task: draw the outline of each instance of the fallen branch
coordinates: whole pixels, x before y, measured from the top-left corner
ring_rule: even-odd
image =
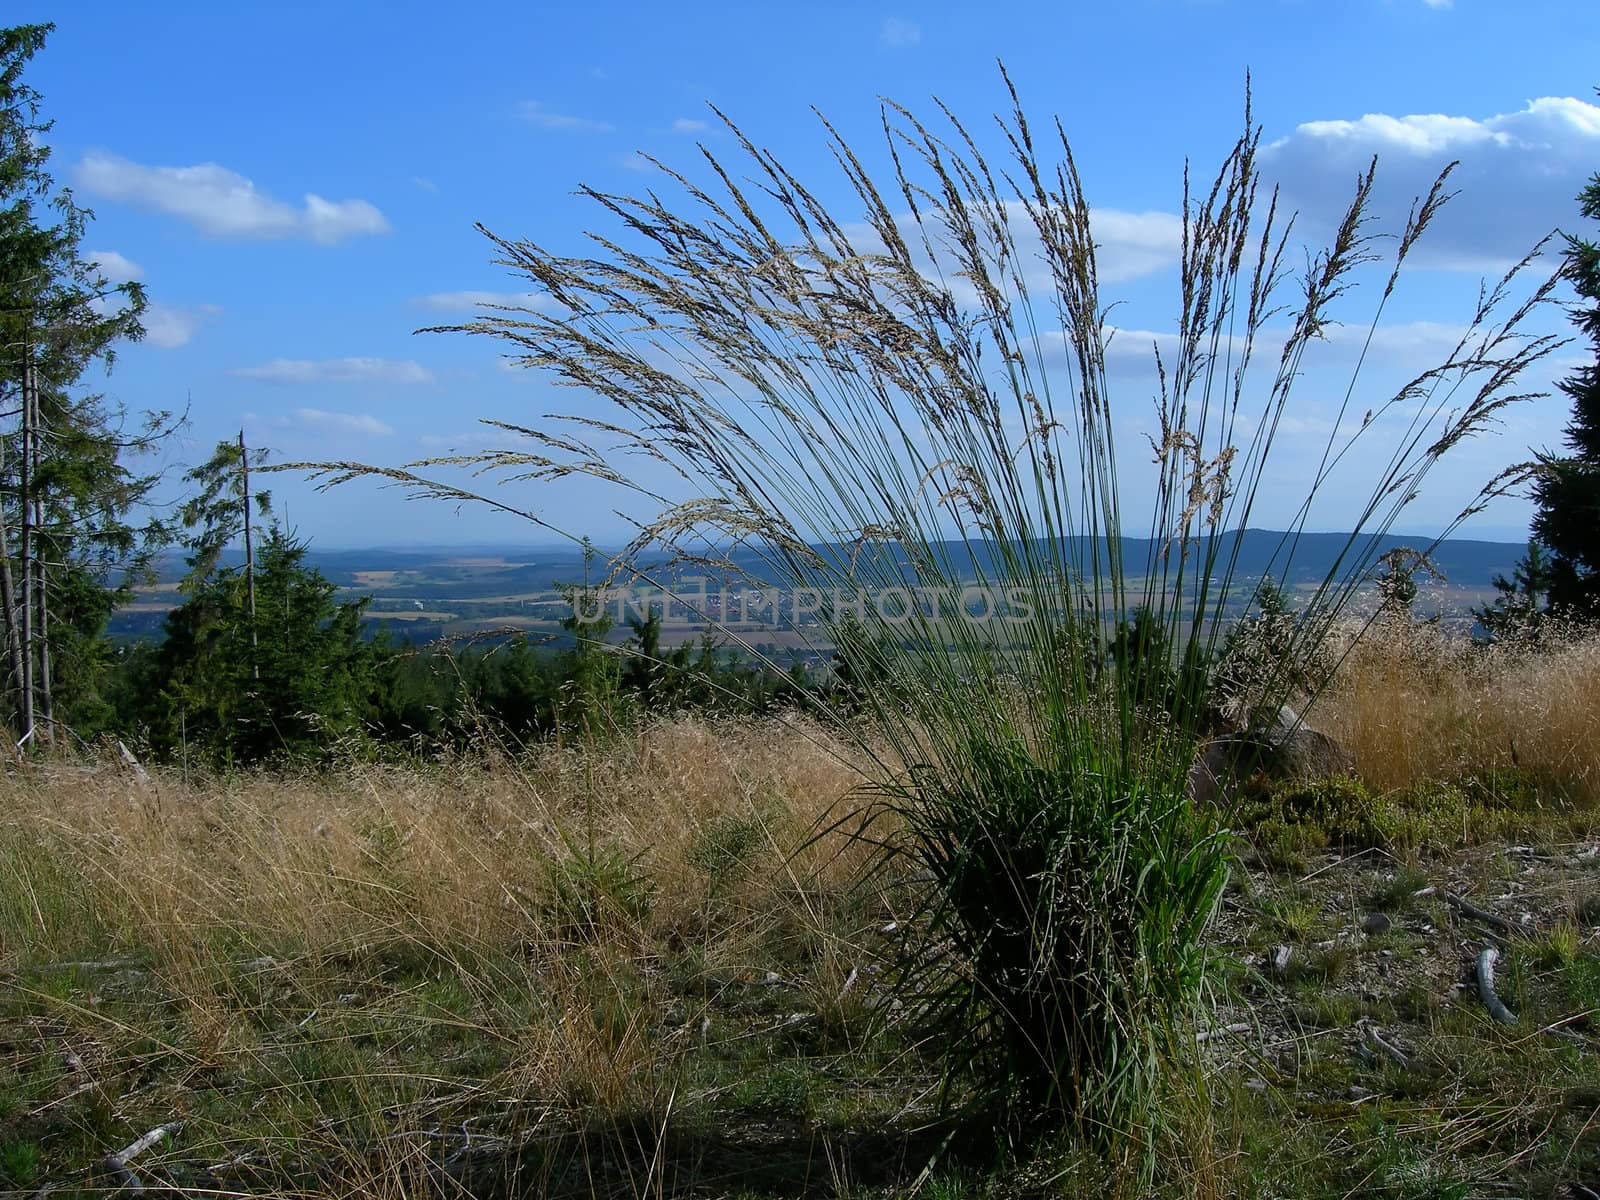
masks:
[[[136,781],[142,785],[148,784],[150,780],[148,772],[122,741],[117,740],[115,744],[118,757],[121,763],[130,770]]]
[[[1449,905],[1463,915],[1498,929],[1507,934],[1516,933],[1527,935],[1531,931],[1524,925],[1472,904],[1457,894],[1446,891],[1443,896]]]
[[[1499,998],[1495,990],[1494,981],[1494,966],[1500,952],[1492,947],[1482,951],[1477,960],[1476,971],[1479,994],[1483,1004],[1497,1022],[1508,1025],[1516,1023],[1516,1017]]]
[[[1368,1039],[1373,1045],[1403,1069],[1408,1070],[1412,1069],[1413,1064],[1409,1056],[1384,1038],[1376,1027],[1369,1026],[1366,1031]]]
[[[108,1156],[100,1162],[102,1169],[115,1176],[122,1185],[132,1191],[144,1191],[143,1183],[128,1165],[131,1160],[175,1133],[182,1127],[182,1122],[173,1122],[152,1129],[118,1152]]]
[[[1254,1027],[1250,1022],[1237,1022],[1218,1028],[1198,1032],[1195,1036],[1196,1044],[1202,1044],[1215,1038],[1238,1035],[1250,1032]]]
[[[93,971],[110,971],[132,969],[145,969],[146,959],[136,956],[99,960],[90,960],[55,962],[41,965],[31,969],[37,972],[56,972],[73,970],[86,972]],[[21,970],[12,970],[6,974],[18,974]]]
[[[837,1001],[842,1001],[851,991],[857,983],[859,977],[857,968],[852,966],[837,997]]]

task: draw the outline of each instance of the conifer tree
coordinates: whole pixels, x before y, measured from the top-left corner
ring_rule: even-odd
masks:
[[[1566,455],[1541,454],[1541,472],[1533,485],[1537,508],[1533,523],[1534,536],[1550,551],[1549,610],[1585,621],[1600,620],[1600,244],[1569,234],[1563,272],[1582,300],[1572,318],[1589,343],[1596,360],[1579,368],[1560,385],[1572,401],[1572,415],[1565,429]],[[1589,220],[1600,220],[1600,174],[1595,174],[1579,197],[1581,214]]]
[[[91,215],[48,172],[50,122],[40,117],[41,95],[22,80],[25,67],[44,46],[52,25],[0,27],[0,414],[0,636],[4,684],[0,720],[10,717],[18,740],[46,739],[58,723],[72,723],[95,708],[94,682],[105,657],[104,622],[138,563],[164,532],[158,521],[136,529],[131,519],[156,477],[130,468],[131,458],[165,430],[164,414],[146,419],[138,429],[127,429],[122,414],[83,386],[93,366],[109,367],[116,344],[141,337],[145,297],[135,282],[112,286],[81,248]]]

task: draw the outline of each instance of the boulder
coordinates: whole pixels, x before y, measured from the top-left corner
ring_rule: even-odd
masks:
[[[1276,711],[1270,722],[1258,724],[1254,729],[1223,734],[1204,743],[1199,749],[1188,779],[1188,795],[1195,803],[1210,803],[1232,797],[1246,780],[1260,773],[1272,781],[1313,780],[1350,772],[1355,764],[1352,753],[1338,740],[1306,724],[1295,710],[1285,704]]]

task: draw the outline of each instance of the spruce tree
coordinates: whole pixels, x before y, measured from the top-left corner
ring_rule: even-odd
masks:
[[[1538,541],[1531,541],[1526,553],[1515,565],[1511,577],[1497,572],[1492,581],[1498,594],[1493,604],[1472,609],[1490,640],[1497,641],[1531,634],[1538,630],[1544,618],[1552,584],[1552,573],[1549,558]]]
[[[0,27],[0,414],[0,643],[1,721],[9,717],[18,740],[47,739],[58,724],[92,726],[103,715],[95,686],[106,656],[103,623],[150,545],[164,533],[158,521],[137,529],[131,521],[156,479],[131,468],[132,455],[162,433],[165,418],[154,417],[131,429],[121,413],[84,386],[93,367],[109,367],[117,343],[141,337],[144,295],[137,284],[110,285],[82,248],[91,215],[48,172],[50,122],[41,116],[41,95],[23,81],[24,69],[45,44],[52,25]]]
[[[1534,537],[1550,551],[1549,610],[1585,621],[1600,620],[1600,248],[1594,241],[1568,235],[1564,273],[1583,302],[1574,310],[1573,319],[1595,354],[1596,361],[1578,368],[1560,387],[1572,400],[1572,415],[1565,429],[1566,455],[1540,454],[1541,471],[1533,486],[1537,507],[1533,523]],[[1600,221],[1600,174],[1595,174],[1578,198],[1583,217]]]
[[[165,638],[143,680],[145,736],[156,753],[170,758],[192,750],[232,765],[274,758],[320,759],[363,738],[370,699],[372,654],[362,636],[361,623],[367,600],[340,602],[337,587],[305,562],[307,545],[274,523],[264,534],[256,556],[257,616],[252,623],[248,583],[240,567],[221,567],[192,582],[185,602],[166,616]]]

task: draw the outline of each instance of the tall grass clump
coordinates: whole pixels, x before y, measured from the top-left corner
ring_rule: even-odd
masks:
[[[617,227],[579,257],[489,233],[501,262],[545,296],[537,307],[491,309],[462,329],[506,343],[515,362],[579,391],[568,415],[501,427],[524,445],[396,467],[320,463],[325,482],[377,474],[425,496],[479,499],[557,528],[529,507],[452,482],[454,469],[543,482],[584,475],[630,491],[650,509],[617,566],[620,579],[669,555],[730,576],[754,553],[764,579],[820,598],[816,627],[851,667],[858,714],[839,723],[878,763],[863,836],[932,879],[931,898],[901,976],[902,1007],[939,1036],[952,1088],[1014,1137],[1065,1129],[1141,1154],[1154,1130],[1164,1066],[1183,1053],[1177,1031],[1202,984],[1200,941],[1226,877],[1227,842],[1186,797],[1187,772],[1211,709],[1207,667],[1223,635],[1243,529],[1252,521],[1296,380],[1362,271],[1377,270],[1370,338],[1414,245],[1447,198],[1442,176],[1389,243],[1368,235],[1372,171],[1360,178],[1328,245],[1305,256],[1262,181],[1251,118],[1207,186],[1183,185],[1176,328],[1157,345],[1153,434],[1130,455],[1122,445],[1133,410],[1114,400],[1106,359],[1112,333],[1097,276],[1095,220],[1060,123],[1040,139],[1011,91],[1011,111],[995,121],[1005,163],[991,163],[976,133],[941,106],[943,133],[888,103],[877,168],[823,122],[854,211],[845,217],[729,121],[741,168],[704,150],[705,182],[661,164],[661,189],[636,198],[583,189]],[[1360,528],[1295,625],[1285,662],[1307,657],[1372,567],[1376,543],[1442,455],[1512,402],[1515,377],[1552,344],[1519,331],[1551,286],[1519,287],[1520,268],[1480,296],[1467,333],[1447,360],[1381,397],[1366,395],[1356,366],[1300,507],[1271,521],[1289,525],[1272,570],[1288,574],[1317,494],[1358,458],[1363,465]],[[1277,714],[1289,671],[1269,674],[1241,704],[1247,721]]]

